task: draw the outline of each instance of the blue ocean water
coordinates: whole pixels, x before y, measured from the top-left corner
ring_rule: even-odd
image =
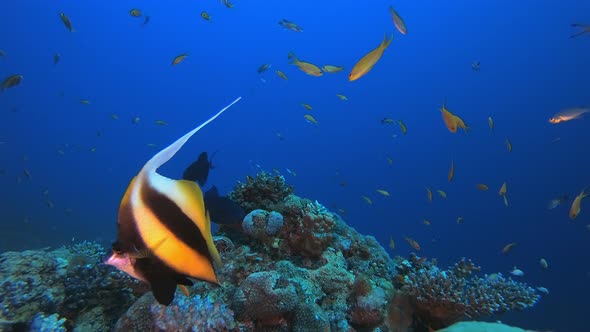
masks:
[[[590,287],[589,246],[590,203],[582,202],[582,214],[573,222],[567,218],[571,199],[590,184],[589,118],[553,125],[547,120],[561,109],[588,105],[590,37],[568,38],[576,31],[570,23],[590,23],[590,2],[578,1],[360,1],[235,1],[235,8],[228,9],[216,1],[116,1],[47,1],[0,2],[0,20],[5,28],[0,35],[0,47],[7,55],[0,59],[1,78],[14,74],[23,74],[23,83],[0,93],[0,196],[0,251],[56,246],[83,238],[108,243],[114,239],[118,204],[131,178],[154,153],[241,95],[242,101],[192,139],[161,172],[175,178],[203,151],[217,152],[208,185],[215,184],[225,193],[260,168],[283,173],[298,195],[315,199],[334,210],[345,209],[344,219],[362,233],[373,235],[386,247],[391,236],[398,244],[393,254],[406,256],[413,250],[403,241],[406,235],[421,243],[420,255],[437,258],[443,267],[466,255],[482,266],[484,271],[508,273],[514,265],[526,272],[522,280],[551,290],[534,309],[498,317],[505,321],[537,330],[584,331]],[[375,67],[358,81],[349,82],[346,75],[358,60],[393,32],[394,40]],[[313,78],[287,62],[289,50],[309,63],[343,65],[345,71]],[[452,134],[445,128],[439,109],[445,99],[449,110],[463,118],[471,130]],[[408,35],[400,35],[395,29],[387,8],[392,4],[407,23]],[[570,202],[551,211],[545,208],[549,200],[563,194],[569,194]],[[302,26],[301,34],[284,29],[276,23],[283,17]],[[396,125],[381,125],[381,118],[402,119],[409,131],[404,136]],[[128,14],[135,6],[151,17],[148,24]],[[497,193],[504,180],[508,187],[509,208]],[[71,19],[75,32],[68,32],[59,18],[61,11]],[[172,58],[187,51],[189,55],[180,65],[171,66]],[[446,178],[452,160],[455,165],[455,180],[450,184]],[[501,254],[502,247],[511,242],[518,243],[508,255]],[[266,62],[273,65],[267,72],[258,75],[257,68]],[[475,189],[475,183],[486,183],[491,189],[485,193]],[[303,114],[313,114],[319,125],[307,123]],[[432,204],[426,198],[426,186],[435,191]],[[290,78],[286,82],[273,73],[278,68]],[[541,256],[550,263],[546,271],[538,266]],[[493,133],[487,126],[488,115],[496,121]],[[446,201],[437,196],[437,188],[448,192]],[[475,73],[470,65],[480,60],[482,69]],[[506,137],[513,143],[513,152],[506,151]],[[390,191],[390,198],[377,194],[377,189]],[[211,21],[201,19],[201,11],[209,12]],[[312,104],[314,110],[306,111],[300,103]],[[53,64],[54,53],[60,53],[60,63]],[[336,93],[347,95],[348,101],[337,99]],[[168,122],[164,127],[154,123],[156,119]],[[372,198],[371,206],[361,196]]]

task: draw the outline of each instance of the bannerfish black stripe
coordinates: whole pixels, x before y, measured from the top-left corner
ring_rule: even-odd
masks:
[[[141,195],[141,199],[145,204],[154,214],[161,223],[181,241],[191,248],[207,258],[211,263],[213,259],[209,251],[206,240],[198,227],[181,209],[176,203],[164,194],[161,193],[147,183],[140,189]]]
[[[133,213],[133,209],[131,204],[129,204],[129,196],[126,194],[119,209],[117,228],[117,240],[118,250],[123,252],[132,253],[137,250],[142,250],[147,247],[141,238],[137,225],[137,221]],[[135,177],[129,187],[131,189]]]

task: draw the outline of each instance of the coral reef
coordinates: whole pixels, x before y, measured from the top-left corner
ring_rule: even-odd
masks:
[[[0,320],[22,325],[39,324],[48,324],[53,314],[59,315],[63,320],[56,320],[66,327],[77,326],[84,323],[85,319],[97,320],[96,315],[89,317],[87,310],[100,306],[100,312],[106,326],[112,326],[125,310],[134,302],[138,295],[148,290],[145,286],[123,273],[116,271],[101,263],[101,259],[105,254],[104,248],[99,244],[87,241],[68,247],[64,247],[51,251],[41,250],[37,251],[7,252],[0,255]],[[50,316],[44,319],[38,314]]]
[[[540,297],[534,289],[523,283],[517,282],[498,274],[482,277],[478,277],[472,274],[481,270],[480,268],[464,258],[447,270],[441,270],[431,261],[419,259],[413,254],[409,260],[398,265],[398,269],[404,277],[405,283],[403,288],[411,296],[415,317],[424,324],[436,329],[448,326],[466,317],[473,319],[482,316],[503,313],[512,310],[522,310],[536,304]]]
[[[213,239],[224,264],[216,270],[220,285],[197,281],[191,289],[189,298],[178,291],[172,304],[166,307],[157,303],[145,285],[100,262],[105,250],[94,243],[86,242],[52,251],[5,253],[0,256],[0,324],[24,324],[28,327],[53,326],[54,330],[93,331],[286,331],[383,331],[398,332],[425,331],[428,327],[443,328],[463,319],[523,309],[534,305],[539,297],[532,288],[499,275],[477,277],[480,268],[465,258],[446,270],[439,269],[434,261],[412,255],[406,259],[399,257],[392,259],[373,237],[360,234],[318,202],[296,196],[282,177],[262,173],[238,184],[231,196],[249,212],[237,229],[221,228]]]
[[[237,203],[248,213],[256,209],[275,210],[275,205],[281,203],[288,195],[292,194],[294,190],[292,186],[287,185],[284,177],[280,175],[274,175],[263,171],[258,173],[255,177],[247,176],[245,183],[239,182],[234,189],[228,196],[231,200]]]
[[[146,294],[137,301],[117,323],[113,331],[192,331],[196,332],[203,331],[238,331],[236,323],[234,321],[234,313],[220,300],[215,298],[215,293],[211,292],[206,295],[195,295],[188,298],[182,295],[176,296],[173,302],[167,307],[157,304],[151,293]]]

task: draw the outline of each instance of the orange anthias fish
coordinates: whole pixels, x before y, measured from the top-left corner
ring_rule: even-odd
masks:
[[[502,252],[503,254],[507,254],[513,247],[517,245],[517,243],[516,242],[512,242],[508,244],[503,247]]]
[[[447,102],[443,101],[443,104],[440,110],[441,110],[442,115],[445,125],[447,128],[451,133],[456,133],[458,128],[462,128],[465,132],[466,131],[470,128],[466,126],[466,125],[462,118],[450,112],[446,107],[446,103]]]
[[[450,169],[448,175],[448,181],[451,182],[452,182],[452,181],[454,177],[454,161],[452,160]]]
[[[318,77],[323,75],[323,73],[321,69],[317,66],[311,63],[303,61],[301,61],[295,56],[293,52],[289,52],[288,57],[292,64],[296,65],[301,70],[307,74],[313,76]]]
[[[586,193],[584,188],[584,190],[577,196],[576,196],[572,204],[569,212],[569,216],[571,220],[573,220],[578,216],[581,211],[581,201],[590,194],[590,193]]]
[[[419,243],[417,241],[410,237],[404,237],[404,238],[412,248],[418,251],[420,251],[421,247]]]
[[[572,108],[570,109],[562,110],[554,115],[549,119],[549,123],[554,124],[556,124],[576,119],[580,119],[584,114],[589,113],[590,113],[590,108]]]
[[[507,186],[506,182],[503,182],[503,183],[498,193],[501,196],[505,196],[507,191]]]
[[[388,41],[386,34],[383,40],[379,46],[367,54],[356,63],[348,77],[349,81],[355,81],[369,72],[382,56],[385,50],[390,44],[393,38],[393,34]]]

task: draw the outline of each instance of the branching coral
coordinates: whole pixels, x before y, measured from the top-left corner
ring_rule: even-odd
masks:
[[[478,277],[472,274],[480,269],[470,261],[463,259],[458,263],[444,272],[432,264],[423,263],[418,269],[414,269],[405,276],[407,292],[412,298],[416,316],[421,322],[434,328],[440,328],[448,326],[464,317],[474,318],[484,315],[489,315],[501,313],[511,310],[521,310],[532,306],[538,301],[539,297],[535,290],[525,284],[508,279],[499,274],[494,276]]]

